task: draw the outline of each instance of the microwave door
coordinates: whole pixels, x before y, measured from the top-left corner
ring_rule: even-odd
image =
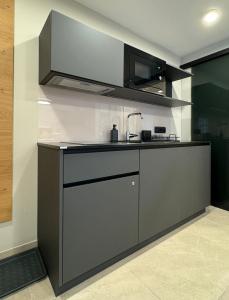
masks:
[[[154,65],[152,66],[147,64],[143,64],[136,61],[135,62],[135,67],[133,84],[133,88],[136,89],[151,93],[154,93],[162,96],[166,93],[164,93],[165,90],[163,77],[159,74],[157,74],[157,69],[156,71],[154,70],[156,66]]]
[[[161,75],[161,71],[160,69],[161,67],[156,64],[152,61],[150,61],[134,56],[131,63],[132,68],[131,72],[132,76],[132,81],[136,87],[138,87],[146,85],[151,85],[159,82],[163,79]]]

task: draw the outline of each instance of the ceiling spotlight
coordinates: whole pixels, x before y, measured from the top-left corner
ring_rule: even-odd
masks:
[[[220,14],[218,10],[214,9],[210,10],[207,14],[204,15],[202,20],[204,24],[209,25],[216,23],[216,22],[219,18]]]

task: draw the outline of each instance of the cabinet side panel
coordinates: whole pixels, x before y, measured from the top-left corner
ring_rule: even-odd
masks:
[[[49,15],[48,19],[47,19],[43,28],[39,36],[39,83],[41,84],[45,83],[45,79],[51,71],[51,37],[52,17],[52,11]]]
[[[63,153],[60,151],[39,147],[38,156],[38,245],[45,263],[54,290],[57,290],[62,283],[62,248],[61,246],[62,242],[61,238],[62,234],[62,226],[61,222],[62,210],[62,174],[63,172],[62,167]]]

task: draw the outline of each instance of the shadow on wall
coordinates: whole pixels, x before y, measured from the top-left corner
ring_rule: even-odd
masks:
[[[38,39],[34,38],[23,43],[15,45],[14,52],[14,114],[13,165],[13,221],[0,226],[0,252],[10,248],[30,242],[36,239],[37,234],[36,230],[37,208],[37,150],[36,146],[38,133],[38,110],[37,106],[38,88],[37,79],[38,81]]]

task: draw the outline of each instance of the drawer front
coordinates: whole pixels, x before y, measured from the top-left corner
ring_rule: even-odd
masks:
[[[88,153],[64,154],[64,183],[69,183],[99,178],[134,172],[139,171],[139,150],[129,150],[125,151],[116,151],[100,152]]]
[[[67,282],[125,251],[138,243],[138,195],[139,175],[131,176],[72,187],[64,189],[64,203],[63,226],[63,283]]]

